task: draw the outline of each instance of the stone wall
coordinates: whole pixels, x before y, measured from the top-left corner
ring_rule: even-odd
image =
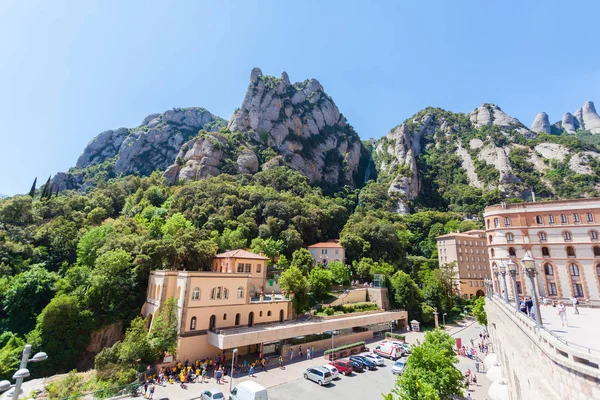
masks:
[[[544,330],[537,330],[533,321],[496,299],[486,299],[486,309],[488,320],[488,330],[490,334],[492,347],[490,351],[497,353],[504,377],[509,386],[509,399],[514,400],[527,400],[531,399],[552,400],[568,399],[577,400],[600,400],[600,369],[598,369],[598,358],[584,351],[567,345],[559,341]]]
[[[368,301],[375,302],[381,309],[386,311],[390,309],[390,304],[388,294],[388,288],[374,288],[370,287],[367,288],[368,296]]]
[[[282,355],[285,361],[289,361],[289,351],[290,347],[294,347],[294,357],[298,357],[298,347],[302,346],[304,357],[306,354],[306,348],[313,346],[316,353],[317,352],[323,351],[331,348],[332,344],[331,338],[321,340],[298,345],[284,345],[282,348]],[[364,332],[358,332],[342,336],[336,336],[334,339],[334,347],[336,347],[361,341],[368,341],[373,338],[373,331],[366,331]]]
[[[335,301],[331,302],[328,306],[333,306],[345,304],[350,303],[354,303],[363,302],[367,301],[367,288],[362,288],[360,289],[356,289],[350,290],[346,293],[341,294]]]

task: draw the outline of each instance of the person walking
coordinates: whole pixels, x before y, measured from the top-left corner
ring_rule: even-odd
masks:
[[[278,358],[278,365],[280,369],[283,369],[283,359],[281,355]]]
[[[525,301],[527,313],[527,315],[532,316],[533,302],[531,297],[527,297],[526,301]]]
[[[207,370],[206,368],[202,368],[201,375],[201,383],[205,383],[205,381]]]
[[[216,378],[217,384],[221,384],[222,372],[221,368],[219,368],[218,370],[217,368],[216,374]]]
[[[299,357],[301,358],[303,357],[302,346],[299,346]]]
[[[559,301],[558,306],[558,316],[559,314],[561,320],[562,326],[566,326],[568,327],[567,315],[566,314],[566,307],[562,301]]]
[[[311,359],[314,357],[314,346],[312,346],[310,347]]]
[[[149,399],[153,399],[154,391],[155,391],[155,387],[154,383],[152,383],[149,388],[149,394],[147,398]]]
[[[293,349],[294,348],[290,348],[290,361],[292,361],[294,352]]]
[[[310,348],[307,348],[306,353],[306,359],[308,360],[312,359],[311,358]]]
[[[254,365],[251,365],[250,368],[249,373],[249,377],[254,377]]]
[[[574,314],[579,314],[578,305],[578,300],[574,295],[571,299],[574,309]]]

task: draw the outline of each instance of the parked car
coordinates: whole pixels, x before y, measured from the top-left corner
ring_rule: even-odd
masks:
[[[361,364],[362,364],[363,368],[365,368],[371,370],[375,370],[377,369],[377,365],[372,361],[361,355],[352,355],[354,356],[350,356],[350,360],[355,361]]]
[[[203,400],[222,400],[225,398],[221,390],[217,389],[208,389],[210,390],[206,390],[202,393],[201,398]]]
[[[337,360],[335,361],[331,361],[329,364],[335,367],[336,367],[339,372],[340,373],[345,376],[346,375],[352,374],[353,370],[354,370],[353,363],[350,361],[341,360]]]
[[[376,354],[372,353],[367,353],[369,354],[365,354],[364,357],[376,364],[378,366],[385,365],[385,362],[383,358]]]
[[[339,371],[335,366],[328,364],[326,364],[322,366],[330,371],[332,378],[332,380],[339,379]]]
[[[244,381],[235,386],[232,391],[229,400],[268,400],[268,396],[267,389],[263,386],[252,380],[247,380],[249,381]]]
[[[395,361],[392,367],[392,373],[399,375],[403,373],[406,363],[406,359],[402,359]]]
[[[327,368],[323,367],[314,367],[306,369],[304,373],[304,378],[311,380],[319,384],[320,386],[330,384],[332,381],[332,377],[331,373]]]
[[[400,346],[402,349],[404,354],[410,354],[410,345],[404,342],[395,341],[391,341],[392,344]]]
[[[402,347],[394,343],[388,342],[383,342],[377,345],[373,351],[376,354],[382,357],[385,357],[390,359],[395,360],[401,357],[404,351]]]
[[[351,363],[353,368],[353,372],[363,372],[364,370],[363,364],[361,363],[350,359],[350,360],[347,361]]]

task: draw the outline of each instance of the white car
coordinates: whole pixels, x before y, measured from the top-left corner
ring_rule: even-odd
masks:
[[[222,392],[218,389],[208,389],[210,390],[206,390],[202,393],[201,398],[203,400],[224,400],[225,398]]]
[[[371,353],[367,354],[365,354],[364,357],[368,359],[370,361],[374,363],[378,366],[385,365],[384,359],[381,357],[375,354]]]
[[[399,375],[403,373],[406,363],[406,359],[402,359],[395,361],[392,367],[392,373]]]
[[[338,369],[334,366],[329,364],[324,364],[323,367],[328,369],[331,373],[332,379],[336,379],[339,378],[339,373]]]

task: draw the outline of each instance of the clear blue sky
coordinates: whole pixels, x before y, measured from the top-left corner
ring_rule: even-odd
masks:
[[[279,76],[285,69],[293,82],[313,77],[318,79],[362,138],[379,137],[427,105],[438,106],[454,111],[469,112],[483,102],[493,102],[528,126],[539,111],[547,111],[553,123],[567,111],[573,112],[587,100],[600,100],[600,57],[597,27],[600,1],[559,2],[555,1],[321,1],[135,1],[109,0],[37,1],[3,0],[0,5],[0,193],[11,194],[27,192],[34,177],[43,182],[50,175],[73,166],[85,145],[104,129],[137,126],[146,115],[175,107],[200,106],[227,119],[243,99],[252,67],[259,66],[264,73]]]

